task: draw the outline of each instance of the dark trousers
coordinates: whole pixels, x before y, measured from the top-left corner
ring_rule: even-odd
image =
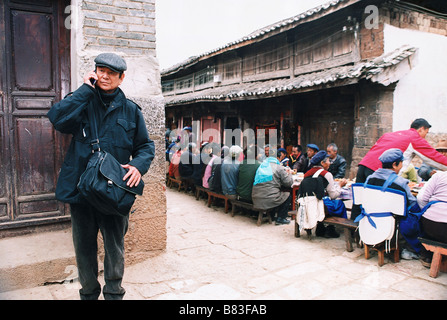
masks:
[[[371,169],[362,165],[359,165],[356,177],[356,183],[364,183],[367,179],[368,176],[374,173],[375,172]],[[352,205],[351,214],[350,219],[353,220],[361,213],[361,209],[359,205]]]
[[[104,275],[105,285],[103,289],[103,295],[106,300],[119,299],[123,298],[125,291],[121,284],[124,272],[124,237],[127,231],[128,225],[128,217],[123,217],[111,215],[105,215],[99,212],[90,205],[80,204],[71,204],[71,211],[72,234],[80,283],[82,287],[80,290],[80,298],[83,300],[89,300],[98,299],[101,292],[101,286],[97,279],[98,275],[97,237],[100,230],[103,238],[105,254],[104,263]]]
[[[292,195],[291,193],[284,203],[275,208],[275,210],[277,213],[277,217],[280,218],[286,219],[288,216],[289,207],[291,203]]]
[[[447,243],[447,223],[433,221],[425,218],[426,217],[422,216],[420,221],[421,223],[421,227],[423,235],[430,239],[441,242],[446,243]]]

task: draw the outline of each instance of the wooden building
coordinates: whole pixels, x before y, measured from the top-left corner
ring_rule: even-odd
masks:
[[[354,0],[335,0],[256,31],[243,38],[178,64],[162,71],[162,89],[165,100],[167,127],[174,123],[179,129],[196,121],[198,143],[209,140],[200,133],[212,127],[220,133],[213,141],[223,142],[225,129],[276,129],[278,133],[278,144],[289,149],[294,144],[314,143],[324,149],[334,141],[350,166],[346,177],[355,177],[358,162],[384,132],[407,129],[414,118],[426,117],[433,126],[431,131],[445,136],[446,113],[439,111],[441,107],[447,107],[445,96],[447,85],[440,72],[434,71],[429,76],[431,86],[424,87],[421,75],[434,68],[445,70],[444,57],[427,57],[428,52],[444,49],[447,44],[446,7],[441,1],[422,1],[423,5],[415,5],[416,1]],[[434,97],[429,104],[421,105],[426,96]],[[423,91],[407,89],[420,84]],[[430,42],[418,41],[428,37],[432,38]]]

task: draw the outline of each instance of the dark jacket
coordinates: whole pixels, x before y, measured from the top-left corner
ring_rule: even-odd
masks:
[[[186,150],[182,153],[179,165],[179,170],[181,177],[186,179],[191,178],[193,178],[194,170],[195,155],[189,150]]]
[[[339,178],[344,178],[345,176],[347,163],[344,157],[337,155],[336,158],[333,163],[332,162],[328,170],[328,171],[332,173],[334,179]]]
[[[239,166],[238,180],[237,191],[237,195],[243,200],[252,202],[252,197],[251,195],[257,169],[261,165],[257,160],[254,164],[249,163],[246,158]]]
[[[292,161],[291,167],[292,169],[296,169],[298,173],[299,172],[304,172],[307,170],[307,166],[308,162],[307,159],[303,153],[301,153],[298,158],[294,161],[292,157],[291,158],[291,163]]]
[[[94,110],[98,127],[98,132],[101,149],[110,153],[122,164],[129,164],[137,168],[143,176],[148,170],[155,154],[154,142],[149,138],[144,119],[138,106],[126,98],[123,92],[118,87],[119,91],[110,103],[109,108],[105,108],[97,90],[83,83],[83,85],[61,101],[53,105],[47,115],[57,131],[72,135],[72,139],[58,178],[56,190],[56,198],[62,202],[71,203],[82,203],[83,200],[77,189],[77,184],[81,175],[85,170],[91,151],[90,141],[92,140],[88,118],[87,109]]]

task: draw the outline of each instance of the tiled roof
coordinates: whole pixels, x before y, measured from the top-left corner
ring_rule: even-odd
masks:
[[[265,98],[271,96],[289,94],[298,91],[303,90],[321,85],[333,85],[342,84],[347,82],[354,83],[361,79],[371,79],[375,76],[380,74],[385,70],[398,64],[415,53],[417,49],[413,47],[404,46],[374,59],[365,61],[361,61],[353,65],[340,66],[315,72],[304,74],[291,78],[233,84],[231,85],[215,87],[199,91],[171,96],[165,96],[165,102],[167,106],[176,104],[191,103],[197,101],[226,101],[247,99],[251,97]]]
[[[287,19],[278,22],[255,31],[246,36],[220,47],[204,53],[198,56],[193,56],[186,60],[166,69],[161,71],[162,75],[173,72],[196,62],[201,58],[212,54],[227,48],[247,42],[263,36],[281,28],[289,26],[296,25],[320,12],[323,13],[333,7],[337,6],[343,2],[349,2],[353,0],[333,0],[326,3],[316,7],[308,10],[302,13]]]

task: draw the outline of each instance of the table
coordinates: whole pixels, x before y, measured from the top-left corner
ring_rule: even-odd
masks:
[[[292,185],[292,210],[296,211],[296,201],[297,193],[299,189],[299,185]]]

